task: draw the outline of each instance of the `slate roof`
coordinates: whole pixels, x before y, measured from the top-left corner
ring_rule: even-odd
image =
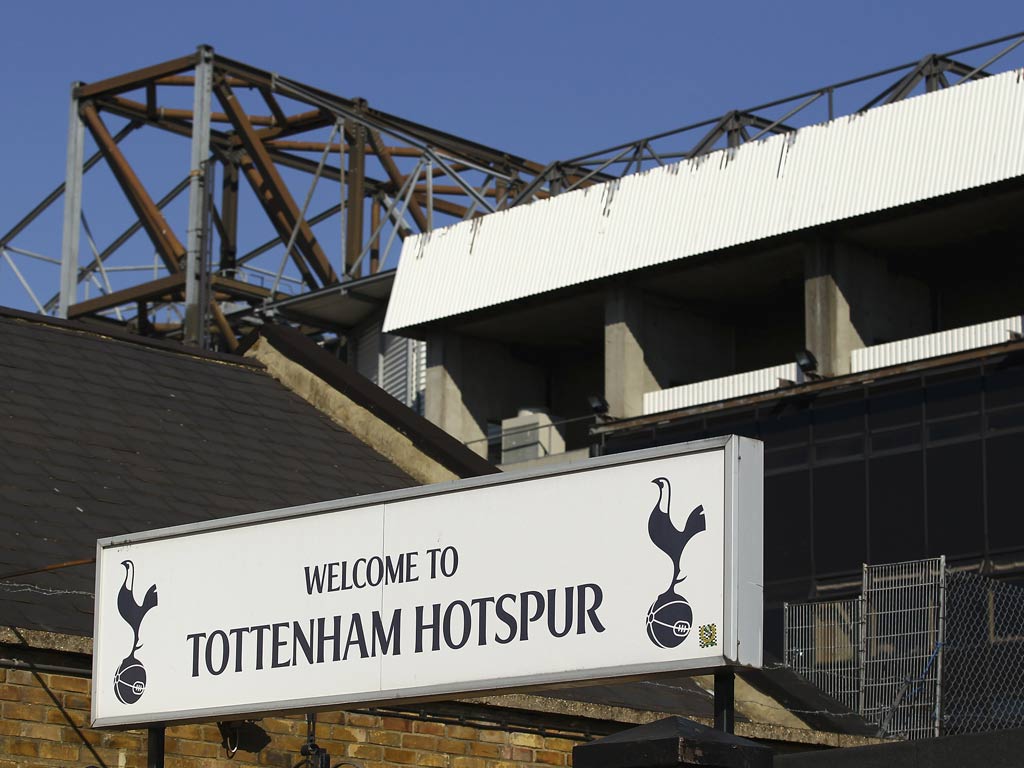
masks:
[[[259,364],[227,356],[201,355],[169,343],[107,334],[81,325],[0,309],[0,575],[95,556],[95,539],[116,534],[412,486],[416,481],[270,377]],[[0,625],[91,636],[94,567],[84,565],[0,581]]]

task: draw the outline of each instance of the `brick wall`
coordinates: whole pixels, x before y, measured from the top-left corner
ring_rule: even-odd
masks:
[[[332,765],[343,759],[371,768],[417,765],[439,768],[510,768],[514,766],[571,766],[571,749],[578,741],[570,734],[542,735],[508,729],[467,726],[427,720],[344,712],[327,712],[318,714],[317,742],[331,754]],[[137,731],[105,731],[89,729],[90,681],[85,678],[0,669],[0,768],[21,768],[65,766],[102,766],[109,768],[145,767],[146,747],[145,733]],[[290,768],[300,762],[299,748],[305,741],[307,727],[304,718],[267,718],[259,722],[271,741],[257,753],[240,750],[229,759],[219,729],[213,724],[179,726],[166,729],[166,768],[211,768],[215,766],[272,766]]]

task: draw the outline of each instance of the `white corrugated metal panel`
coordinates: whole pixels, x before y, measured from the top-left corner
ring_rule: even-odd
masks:
[[[644,394],[643,403],[643,414],[646,415],[704,404],[774,390],[780,386],[780,380],[803,383],[804,375],[796,363],[788,363],[767,368],[665,389]]]
[[[380,380],[380,321],[373,321],[364,325],[353,334],[356,341],[356,353],[355,357],[356,369],[363,376],[378,384]]]
[[[384,328],[390,331],[633,270],[1024,175],[1024,72],[1013,71],[872,109],[868,111],[623,178],[405,239]]]
[[[851,354],[851,371],[855,373],[954,353],[1010,341],[1014,335],[1023,333],[1021,316],[1003,319],[854,350]]]
[[[412,342],[408,339],[384,334],[382,338],[382,382],[381,387],[391,395],[404,404],[409,405],[413,399],[412,377],[414,372],[412,358]]]
[[[413,341],[414,345],[415,375],[414,384],[414,400],[410,405],[419,415],[424,415],[425,411],[425,399],[427,358],[426,341]]]

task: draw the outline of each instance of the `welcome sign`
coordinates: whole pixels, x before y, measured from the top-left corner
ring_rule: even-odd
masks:
[[[92,718],[94,726],[124,726],[246,717],[340,705],[394,702],[675,671],[703,671],[723,665],[760,666],[762,614],[762,448],[758,441],[731,437],[589,460],[536,473],[504,474],[106,539],[98,541]]]

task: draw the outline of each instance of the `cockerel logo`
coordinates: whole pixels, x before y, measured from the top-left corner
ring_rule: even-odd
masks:
[[[679,530],[670,518],[671,486],[668,479],[660,477],[651,481],[660,488],[658,500],[648,520],[648,531],[651,541],[671,559],[673,567],[672,579],[666,590],[653,602],[648,611],[646,624],[648,636],[653,643],[663,648],[674,648],[681,644],[690,633],[693,617],[691,606],[686,599],[676,592],[676,587],[686,579],[680,576],[681,566],[680,560],[684,548],[695,535],[706,530],[703,506],[699,505],[691,511],[683,529]]]
[[[134,594],[134,584],[135,570],[133,561],[126,560],[121,563],[127,573],[117,596],[117,606],[120,616],[133,630],[133,646],[129,655],[123,659],[114,676],[114,691],[119,701],[125,704],[133,704],[139,700],[145,691],[146,685],[146,670],[135,654],[143,646],[140,642],[140,628],[145,615],[158,604],[157,589],[155,584],[148,589],[140,605],[136,600]]]

